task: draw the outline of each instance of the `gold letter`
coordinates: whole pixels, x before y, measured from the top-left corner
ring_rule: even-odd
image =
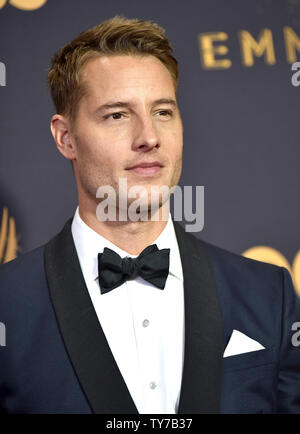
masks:
[[[275,64],[275,55],[272,34],[271,30],[265,29],[259,34],[258,43],[248,31],[243,30],[239,32],[241,53],[242,57],[242,61],[244,65],[248,67],[253,66],[254,62],[253,53],[258,57],[264,55],[265,62],[270,65]]]
[[[209,32],[211,33],[203,33],[199,34],[198,38],[200,54],[201,61],[204,69],[226,69],[230,68],[232,64],[231,60],[227,59],[216,59],[214,55],[224,55],[228,53],[228,48],[224,45],[213,46],[215,41],[225,41],[228,39],[228,35],[224,32],[219,32],[215,33]]]
[[[297,61],[296,51],[300,51],[300,39],[290,26],[285,26],[283,29],[284,38],[285,40],[286,54],[287,60],[289,63],[293,63]]]
[[[47,1],[48,0],[10,0],[9,3],[13,6],[19,9],[24,10],[34,10],[39,8],[43,6]]]
[[[7,0],[0,0],[0,9],[2,9],[4,5],[5,5]]]

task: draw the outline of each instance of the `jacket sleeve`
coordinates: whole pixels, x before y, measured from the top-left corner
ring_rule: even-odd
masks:
[[[300,414],[300,298],[296,293],[293,286],[291,277],[288,271],[284,268],[282,268],[283,285],[282,304],[281,338],[279,357],[277,405],[277,413],[295,413]]]

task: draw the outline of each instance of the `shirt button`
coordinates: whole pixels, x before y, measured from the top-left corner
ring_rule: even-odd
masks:
[[[149,386],[151,389],[155,389],[156,387],[156,383],[154,382],[150,382]]]
[[[150,323],[148,319],[145,319],[142,324],[143,324],[143,327],[147,327],[149,324]]]

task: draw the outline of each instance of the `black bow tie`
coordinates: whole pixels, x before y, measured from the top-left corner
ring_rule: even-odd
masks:
[[[98,262],[99,282],[102,295],[103,294],[108,292],[124,283],[126,280],[139,276],[161,289],[164,289],[169,270],[169,257],[170,249],[167,248],[159,250],[156,244],[153,244],[144,249],[137,258],[126,257],[122,259],[115,251],[105,247],[103,253],[98,253]]]

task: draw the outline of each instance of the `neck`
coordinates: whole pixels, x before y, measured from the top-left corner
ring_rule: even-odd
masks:
[[[159,236],[167,224],[167,217],[162,218],[169,215],[170,204],[168,199],[157,211],[155,215],[156,219],[150,217],[145,221],[139,221],[135,222],[131,221],[99,221],[96,216],[95,207],[82,206],[79,202],[79,214],[82,220],[91,228],[96,232],[123,250],[132,255],[138,255]]]

